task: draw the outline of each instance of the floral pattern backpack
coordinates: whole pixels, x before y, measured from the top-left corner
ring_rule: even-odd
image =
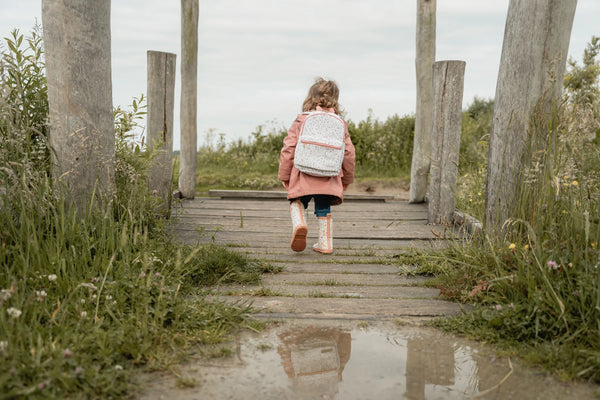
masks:
[[[336,114],[322,111],[304,112],[308,115],[301,126],[298,141],[295,149],[294,162],[294,166],[300,171],[309,175],[318,176],[331,177],[339,175],[344,157],[345,146],[344,142],[345,134],[345,122]]]

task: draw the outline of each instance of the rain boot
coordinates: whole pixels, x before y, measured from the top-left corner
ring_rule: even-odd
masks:
[[[296,200],[290,203],[290,213],[292,221],[293,229],[293,233],[292,238],[290,243],[291,249],[298,252],[303,251],[306,247],[306,239],[308,228],[306,222],[305,214],[305,210],[303,205],[300,200]]]
[[[330,213],[325,217],[317,217],[318,221],[318,239],[317,243],[313,245],[313,250],[325,254],[331,254],[333,251],[333,245],[332,240],[333,236],[332,221],[332,217]]]

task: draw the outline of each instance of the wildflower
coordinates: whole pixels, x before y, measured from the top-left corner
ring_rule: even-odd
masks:
[[[158,193],[158,192],[155,188],[152,192],[153,195],[157,195]]]
[[[551,260],[547,262],[547,267],[552,270],[555,270],[559,268],[559,266],[555,261]]]
[[[12,293],[10,289],[2,289],[0,292],[0,300],[3,301],[4,301],[10,298]]]
[[[503,305],[498,304],[495,306],[496,310],[500,311],[500,309],[501,311],[503,307],[501,306]]]
[[[57,275],[55,274],[51,274],[47,276],[48,280],[52,282],[57,280]]]
[[[524,245],[523,249],[526,250],[530,249],[529,248],[529,245],[527,244],[525,245]]]
[[[22,311],[16,308],[12,307],[11,307],[7,309],[7,311],[8,315],[13,318],[16,319],[20,317],[22,313]]]
[[[514,309],[514,303],[512,302],[507,306],[511,309]]]
[[[87,303],[86,302],[86,300],[82,298],[81,300],[80,298],[80,303],[83,304]]]
[[[72,355],[71,351],[67,348],[66,348],[63,353],[65,358],[70,358]]]
[[[160,273],[158,272],[156,272],[155,275],[158,279],[160,277]]]
[[[35,291],[36,296],[38,301],[43,301],[47,294],[44,289],[40,291]]]
[[[8,342],[6,341],[0,341],[0,353],[4,353],[7,349],[8,347]]]
[[[508,247],[509,250],[514,250],[516,248],[516,244],[515,243],[511,243]]]
[[[43,381],[38,384],[38,389],[42,390],[43,389],[47,387],[48,383],[47,381]]]
[[[81,374],[83,372],[83,368],[81,367],[76,367],[75,370],[75,374]]]
[[[572,180],[572,185],[574,186],[578,186],[578,181],[574,180],[573,182]]]
[[[139,274],[139,278],[144,278],[146,276],[145,272],[142,272]]]
[[[82,318],[86,318],[87,316],[87,312],[85,311],[81,311],[80,315]]]
[[[113,299],[114,298],[110,295],[107,295],[106,298],[107,301],[109,301]]]
[[[120,371],[124,369],[123,368],[122,366],[117,364],[116,366],[115,364],[115,369],[116,371]]]

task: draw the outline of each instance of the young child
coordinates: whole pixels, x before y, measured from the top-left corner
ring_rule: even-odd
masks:
[[[295,251],[303,251],[306,246],[307,226],[306,222],[307,208],[310,200],[314,198],[315,211],[318,221],[318,241],[313,246],[313,250],[326,254],[333,253],[331,205],[340,205],[343,200],[343,193],[354,180],[355,154],[355,149],[351,141],[345,121],[345,152],[341,170],[339,175],[334,177],[326,177],[314,176],[303,173],[294,167],[294,156],[301,126],[308,114],[299,114],[289,130],[281,151],[278,176],[288,193],[287,197],[290,202],[290,211],[293,227],[291,247]],[[319,77],[310,88],[302,107],[302,112],[313,111],[325,111],[340,114],[338,101],[339,89],[334,81],[327,81]]]

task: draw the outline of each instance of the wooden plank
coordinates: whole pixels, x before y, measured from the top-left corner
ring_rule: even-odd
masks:
[[[287,192],[283,191],[265,191],[243,190],[209,190],[209,197],[219,197],[222,199],[287,199]],[[388,200],[393,200],[397,198],[393,195],[382,195],[360,194],[344,194],[344,200],[353,201],[363,201],[382,202]]]
[[[223,200],[215,198],[197,198],[193,200],[180,201],[175,205],[175,209],[215,208],[220,209],[247,210],[256,210],[261,211],[270,210],[289,210],[289,204],[287,201],[266,199],[262,200],[249,200],[243,199],[233,200],[229,199]],[[407,211],[422,211],[427,212],[427,204],[412,204],[402,201],[387,202],[375,203],[347,202],[332,208],[333,212],[342,211],[358,211],[362,210],[377,211],[394,211],[398,212]],[[312,201],[308,209],[313,209]]]
[[[398,211],[372,210],[359,212],[346,210],[338,210],[334,209],[332,213],[335,219],[370,220],[398,220],[400,219],[408,221],[413,220],[427,220],[427,215],[426,211],[406,211],[402,212]],[[182,211],[174,215],[175,217],[194,218],[209,216],[235,217],[239,218],[241,214],[245,218],[265,218],[265,210],[259,210],[219,209],[217,208],[190,208]],[[289,212],[286,208],[269,211],[269,219],[281,219],[290,220]],[[314,218],[313,210],[309,208],[309,218]]]

